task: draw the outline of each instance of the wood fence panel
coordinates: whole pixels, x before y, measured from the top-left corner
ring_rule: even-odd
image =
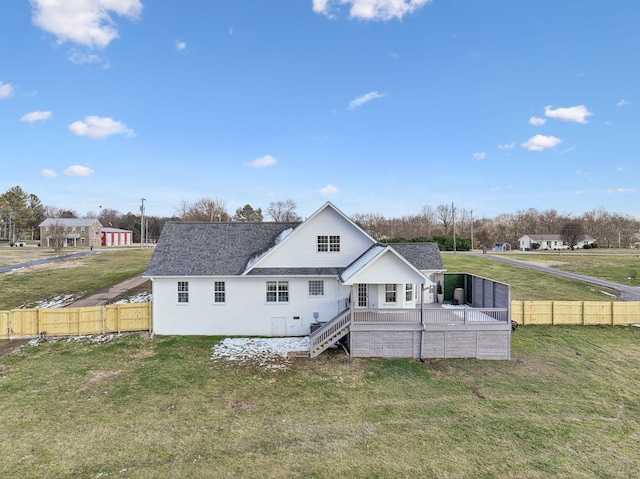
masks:
[[[584,301],[584,318],[583,325],[613,325],[612,302]]]
[[[613,320],[613,325],[620,325],[640,323],[640,302],[612,302]]]
[[[584,312],[584,302],[572,301],[553,302],[553,317],[552,324],[557,325],[577,325],[582,324],[582,320]]]
[[[549,325],[553,324],[553,301],[524,301],[523,308],[523,324],[528,325]]]
[[[57,308],[19,309],[8,311],[0,311],[0,339],[20,337],[31,337],[38,336],[43,333],[49,336],[74,336],[135,331],[152,331],[152,309],[151,302],[79,308]]]

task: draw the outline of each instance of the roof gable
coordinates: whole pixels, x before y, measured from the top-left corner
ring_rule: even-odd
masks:
[[[344,268],[376,242],[365,232],[331,203],[327,202],[283,240],[247,268],[246,274],[250,274],[253,268],[265,270],[284,268]],[[317,239],[319,235],[334,236],[340,236],[340,252],[317,252]]]
[[[345,269],[342,273],[340,277],[343,284],[349,285],[357,283],[376,283],[381,284],[389,282],[400,283],[418,283],[431,284],[431,282],[424,273],[419,270],[395,250],[391,246],[378,244],[372,247]]]

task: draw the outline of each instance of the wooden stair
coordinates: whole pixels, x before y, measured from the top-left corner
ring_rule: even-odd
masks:
[[[348,308],[339,313],[333,318],[317,330],[310,334],[310,357],[314,358],[333,345],[347,334],[349,333],[351,321],[351,310]]]

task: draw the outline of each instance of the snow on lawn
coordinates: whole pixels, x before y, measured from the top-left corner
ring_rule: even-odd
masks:
[[[148,302],[152,301],[152,294],[149,292],[142,292],[135,295],[117,301],[113,304],[130,304],[137,303]]]
[[[242,364],[257,364],[268,369],[285,369],[290,364],[292,356],[308,355],[309,347],[309,336],[305,337],[265,338],[226,338],[214,346],[211,358],[215,361],[227,361]]]
[[[18,307],[18,309],[43,308],[62,308],[74,302],[84,294],[82,292],[77,294],[65,294],[59,295],[53,298],[33,303],[25,304]]]

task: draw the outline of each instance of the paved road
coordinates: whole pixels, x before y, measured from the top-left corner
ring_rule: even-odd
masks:
[[[0,273],[4,273],[10,271],[22,268],[49,263],[64,260],[72,259],[92,254],[97,254],[101,252],[97,250],[95,251],[87,251],[70,254],[67,255],[57,256],[49,258],[45,258],[23,263],[15,264],[3,267],[0,267]]]
[[[500,255],[473,253],[473,254],[489,258],[493,260],[500,261],[521,267],[576,280],[611,289],[619,292],[619,299],[622,301],[640,301],[640,287],[635,287],[597,278],[592,277],[559,270],[530,263],[531,262],[521,261]]]

